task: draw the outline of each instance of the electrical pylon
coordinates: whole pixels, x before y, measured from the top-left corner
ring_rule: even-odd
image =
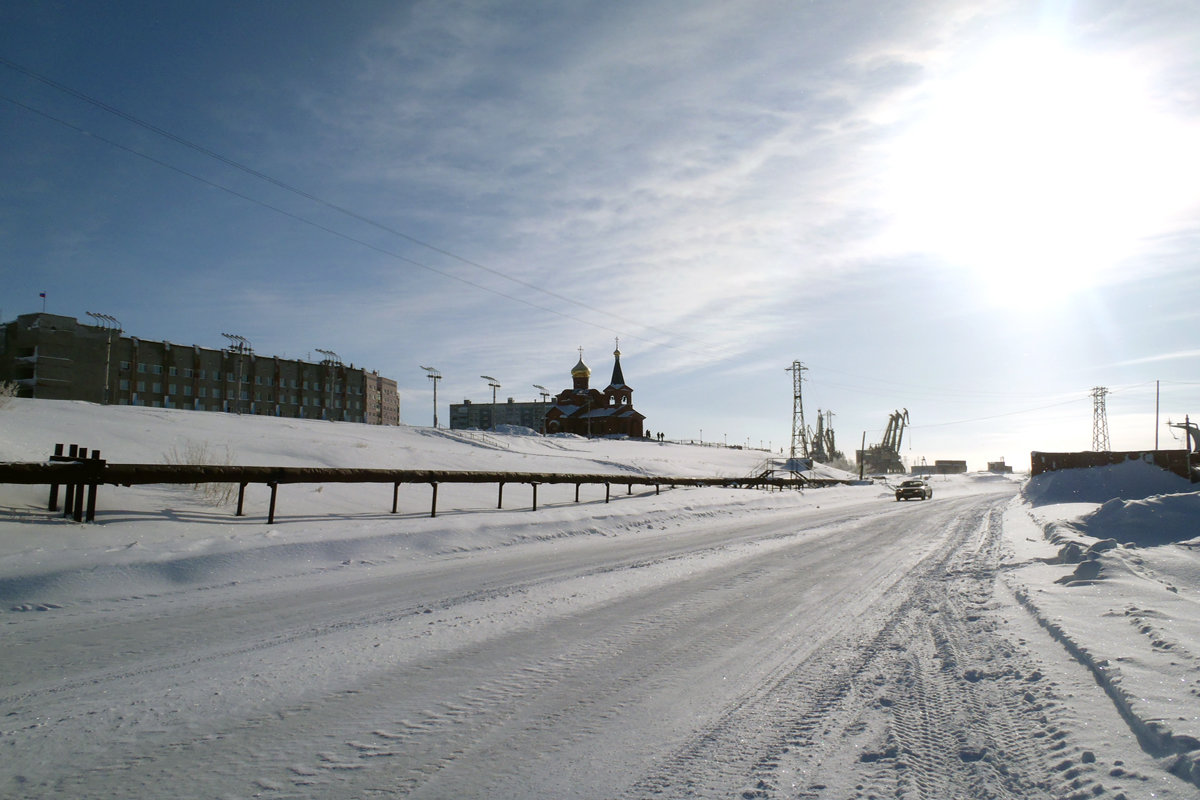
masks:
[[[1108,388],[1099,386],[1092,389],[1094,411],[1092,445],[1092,451],[1105,452],[1110,450],[1109,436],[1106,413],[1105,397],[1108,393]]]
[[[810,458],[810,452],[803,412],[802,393],[803,372],[808,369],[799,361],[794,361],[791,367],[785,369],[793,374],[793,394],[794,400],[791,439],[789,458],[793,460],[800,458]]]

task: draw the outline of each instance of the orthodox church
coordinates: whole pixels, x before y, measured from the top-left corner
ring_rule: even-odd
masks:
[[[642,437],[644,416],[634,409],[632,403],[632,388],[625,383],[620,362],[619,341],[614,354],[614,366],[610,383],[603,391],[589,387],[591,370],[583,361],[581,347],[579,361],[571,371],[573,387],[562,391],[554,399],[554,404],[545,414],[545,433],[571,433],[587,437],[614,436]]]

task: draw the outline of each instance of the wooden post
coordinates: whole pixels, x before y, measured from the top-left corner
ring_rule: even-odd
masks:
[[[860,450],[860,468],[859,479],[861,482],[864,478],[865,460],[866,456],[865,449],[865,430],[862,435],[862,442]],[[911,443],[911,435],[910,437],[910,445]]]
[[[632,493],[632,489],[633,483],[629,482],[627,486],[627,495],[631,495]]]
[[[398,491],[400,484],[399,482],[394,482],[393,487],[393,491],[392,506],[391,513],[397,513],[398,503]]]
[[[437,496],[438,490],[438,482],[431,482],[432,491],[431,512],[431,517],[436,517]]]
[[[579,502],[580,486],[581,484],[577,482],[575,485],[575,502],[577,503]]]
[[[498,501],[497,508],[500,509],[502,508],[503,491],[504,487],[504,482],[502,481],[498,483]]]
[[[74,497],[73,507],[70,510],[73,521],[78,522],[82,522],[84,517],[84,484],[81,482],[72,486]],[[78,452],[78,456],[81,461],[87,458],[88,448],[81,447]]]
[[[72,514],[74,505],[74,494],[75,488],[74,484],[67,483],[65,489],[63,515],[64,517]],[[68,457],[74,459],[78,457],[79,445],[71,444],[68,450]]]
[[[94,470],[92,482],[89,484],[86,511],[86,521],[90,523],[95,521],[95,516],[98,488],[99,476],[100,471],[103,467],[103,463],[100,459],[100,450],[93,450],[91,454],[91,458],[93,462],[92,466]]]
[[[271,492],[269,505],[268,524],[274,524],[276,505],[276,500],[278,484],[277,482],[270,482],[269,485]]]
[[[48,506],[48,510],[52,512],[58,511],[58,506],[59,484],[51,484],[49,492]],[[54,456],[59,457],[63,456],[64,445],[61,443],[56,443],[54,451]]]
[[[531,482],[532,490],[532,497],[533,503],[532,510],[535,511],[537,510],[537,498],[538,482]]]
[[[245,491],[247,486],[247,482],[240,482],[239,485],[237,507],[235,516],[244,516],[244,503]]]
[[[656,482],[655,487],[656,496],[660,494],[660,486]]]
[[[605,503],[609,503],[610,499],[610,491],[611,485],[609,482],[605,482],[606,492]]]

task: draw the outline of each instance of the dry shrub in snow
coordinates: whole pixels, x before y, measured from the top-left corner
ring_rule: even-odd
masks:
[[[12,398],[16,396],[18,389],[18,384],[10,381],[0,381],[0,409],[8,404]]]
[[[187,440],[181,449],[173,445],[164,456],[164,463],[182,465],[203,465],[226,466],[233,464],[233,455],[229,445],[211,446],[206,442],[199,443]],[[200,483],[192,485],[193,490],[198,491],[205,502],[215,506],[223,506],[231,503],[236,494],[236,486],[231,483]]]

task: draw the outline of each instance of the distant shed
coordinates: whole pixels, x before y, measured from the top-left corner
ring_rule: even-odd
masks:
[[[968,471],[967,462],[963,460],[936,460],[933,465],[924,464],[911,466],[910,473],[915,475],[922,474],[937,474],[941,475],[952,474],[963,474]]]

